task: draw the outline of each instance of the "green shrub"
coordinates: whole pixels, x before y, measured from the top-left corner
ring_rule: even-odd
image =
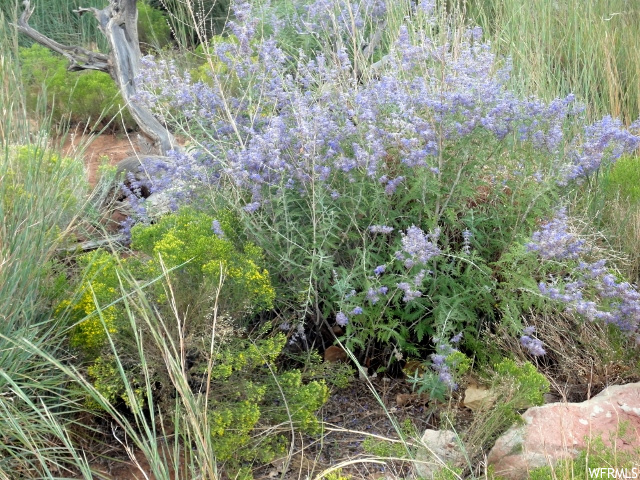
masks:
[[[93,386],[99,394],[103,396],[106,401],[114,405],[123,402],[127,407],[132,408],[132,403],[127,393],[118,364],[112,355],[105,355],[97,358],[87,369],[88,375],[92,382]],[[132,386],[135,397],[135,404],[138,406],[144,406],[146,402],[141,380],[142,376],[138,369],[132,366],[126,371],[127,383]],[[88,395],[86,405],[93,410],[100,410],[100,405]]]
[[[251,341],[232,337],[215,357],[215,364],[211,373],[214,400],[211,404],[210,427],[217,460],[238,465],[246,461],[268,462],[285,453],[286,440],[284,436],[276,434],[260,439],[255,438],[256,427],[292,423],[296,430],[312,434],[319,434],[320,424],[314,413],[328,400],[328,390],[322,381],[313,381],[303,385],[300,371],[292,370],[279,373],[270,369],[287,341],[283,334],[272,337]]]
[[[490,383],[491,401],[487,402],[486,410],[476,412],[473,423],[465,434],[464,442],[467,447],[469,458],[473,458],[494,442],[497,437],[503,433],[514,424],[523,421],[518,411],[537,405],[542,405],[544,401],[543,396],[549,389],[549,382],[529,361],[519,365],[513,360],[505,358],[492,368]]]
[[[324,480],[352,480],[352,477],[349,475],[343,475],[341,469],[338,469],[338,470],[328,473],[322,477],[320,477]]]
[[[529,362],[519,365],[512,360],[506,358],[494,366],[496,376],[494,382],[502,396],[499,408],[503,409],[505,414],[505,419],[516,419],[516,410],[532,406],[541,405],[544,403],[543,395],[549,391],[550,384],[548,380],[538,371],[534,365]]]
[[[172,315],[171,302],[174,301],[179,314],[192,317],[192,322],[184,327],[192,334],[201,334],[209,328],[207,324],[214,306],[220,315],[231,318],[235,322],[272,306],[275,294],[267,271],[257,266],[263,262],[261,250],[248,242],[238,249],[231,240],[234,236],[231,216],[223,212],[220,223],[229,236],[221,239],[212,230],[213,217],[186,207],[176,214],[165,216],[156,225],[138,225],[133,228],[131,247],[137,253],[123,260],[103,249],[80,256],[79,263],[85,270],[75,297],[61,302],[56,309],[59,315],[64,313],[73,326],[70,339],[71,345],[93,356],[106,345],[107,333],[114,334],[119,330],[119,324],[128,325],[123,307],[115,304],[122,296],[118,267],[126,268],[143,284],[165,275],[171,283],[173,299],[162,285],[156,284],[149,287],[157,306],[164,315]]]
[[[35,111],[43,97],[52,111],[52,121],[57,122],[68,121],[87,125],[91,127],[100,127],[111,121],[114,116],[122,114],[122,121],[113,122],[112,128],[118,128],[123,122],[126,128],[133,129],[136,125],[126,108],[116,84],[107,73],[95,71],[71,72],[67,71],[67,61],[44,47],[35,44],[30,47],[20,49],[20,58],[22,65],[22,78],[26,93],[27,106],[31,111]]]
[[[459,379],[463,377],[469,369],[471,365],[471,359],[461,352],[455,349],[451,349],[443,350],[441,346],[437,346],[436,349],[443,358],[442,364],[433,366],[434,362],[427,362],[431,365],[425,365],[411,372],[406,372],[410,376],[407,381],[413,385],[413,389],[419,394],[426,393],[432,399],[444,402],[447,396],[451,394],[453,388],[457,388]],[[445,382],[443,379],[443,372],[450,376],[450,380]],[[421,374],[419,370],[423,370]]]
[[[82,256],[78,263],[85,269],[76,296],[59,304],[57,311],[72,323],[70,342],[88,360],[87,373],[93,387],[105,400],[88,400],[87,407],[95,410],[104,402],[135,411],[152,404],[161,410],[175,408],[176,379],[167,362],[176,354],[171,345],[180,344],[181,372],[194,394],[208,394],[207,422],[216,459],[236,472],[241,472],[246,462],[268,462],[286,451],[287,439],[278,433],[265,438],[255,433],[263,427],[289,423],[297,430],[311,434],[319,433],[320,425],[314,413],[328,399],[328,389],[322,380],[305,380],[300,370],[279,371],[275,363],[287,341],[283,334],[267,335],[268,325],[260,331],[248,334],[242,321],[273,306],[274,294],[267,271],[260,267],[263,261],[261,251],[252,244],[241,241],[237,234],[238,222],[229,212],[219,212],[216,225],[212,216],[186,208],[164,217],[155,225],[138,225],[132,229],[132,255],[124,259],[102,249]],[[159,344],[157,338],[168,338],[168,344]],[[145,357],[143,363],[136,357],[136,351]],[[153,321],[139,321],[152,315]]]
[[[116,269],[117,260],[114,256],[103,250],[96,251],[83,255],[78,258],[79,265],[84,268],[84,278],[72,299],[66,299],[57,306],[56,310],[57,316],[63,316],[71,324],[70,341],[71,346],[93,356],[97,355],[107,342],[108,334],[114,334],[117,330],[117,323],[123,313],[121,307],[110,304],[116,301],[120,295],[119,281]]]
[[[81,161],[67,157],[50,147],[47,141],[48,125],[44,122],[35,133],[23,109],[22,88],[14,55],[12,29],[6,24],[0,12],[0,154],[0,393],[0,478],[53,478],[74,470],[78,476],[90,477],[89,468],[71,444],[69,433],[73,428],[79,397],[69,386],[68,378],[52,366],[46,354],[68,360],[67,349],[60,348],[64,343],[65,333],[51,318],[51,306],[59,301],[58,294],[65,281],[60,275],[58,252],[82,207],[87,188],[84,167]],[[0,11],[9,6],[18,2],[0,2]]]
[[[148,256],[139,267],[149,279],[160,276],[164,269],[172,270],[167,277],[172,281],[179,312],[186,312],[187,308],[193,313],[201,311],[199,306],[203,305],[206,314],[206,304],[210,303],[212,293],[221,285],[221,293],[218,299],[220,311],[237,320],[248,314],[271,308],[275,297],[268,271],[258,266],[263,264],[262,251],[251,243],[241,244],[237,237],[238,221],[228,212],[220,212],[217,219],[191,208],[184,208],[178,214],[165,216],[156,224],[148,226],[138,225],[132,229],[132,249]],[[218,222],[223,234],[218,237],[212,227],[214,221]],[[164,292],[159,292],[159,301],[165,301]]]

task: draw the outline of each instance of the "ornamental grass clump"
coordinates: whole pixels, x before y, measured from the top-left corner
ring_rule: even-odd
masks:
[[[259,325],[256,315],[272,308],[275,294],[259,248],[240,238],[236,216],[228,211],[219,211],[216,218],[185,206],[174,214],[165,216],[154,225],[136,225],[132,230],[131,250],[125,258],[103,249],[81,256],[79,260],[84,275],[78,280],[77,293],[56,308],[59,319],[70,324],[70,345],[80,364],[77,374],[84,374],[81,391],[85,396],[84,409],[101,414],[107,412],[115,419],[133,416],[139,424],[126,430],[129,435],[147,435],[145,414],[154,419],[153,431],[176,431],[175,449],[183,437],[179,427],[185,417],[198,424],[200,444],[207,448],[211,468],[219,462],[240,478],[251,478],[247,466],[256,463],[267,463],[284,456],[295,432],[318,434],[321,427],[315,413],[328,399],[328,389],[323,380],[316,380],[297,370],[280,370],[277,361],[287,341],[283,333],[270,334],[270,325]],[[185,438],[185,448],[193,449]]]
[[[469,343],[483,323],[507,320],[521,328],[521,297],[533,295],[508,282],[502,256],[513,251],[532,233],[538,219],[549,215],[564,189],[589,176],[596,168],[635,146],[637,139],[610,118],[586,127],[583,135],[573,135],[575,123],[584,123],[584,113],[572,95],[549,102],[519,96],[507,88],[509,61],[496,58],[478,28],[459,30],[451,23],[436,27],[430,2],[401,6],[412,22],[384,31],[384,40],[376,44],[375,33],[355,15],[340,17],[339,11],[359,12],[359,4],[344,2],[331,4],[333,37],[349,40],[332,42],[310,56],[301,51],[294,57],[287,55],[275,36],[258,36],[247,2],[234,5],[239,12],[232,27],[233,41],[216,44],[210,64],[227,63],[228,76],[213,68],[209,82],[195,81],[170,63],[147,58],[139,81],[143,91],[137,100],[154,110],[166,122],[192,138],[192,152],[175,154],[180,160],[176,178],[192,178],[174,199],[214,212],[230,208],[244,225],[244,235],[264,250],[277,294],[277,307],[293,317],[292,328],[309,327],[316,333],[334,324],[346,330],[347,345],[366,353],[392,343],[405,351],[433,350],[426,338],[469,332]],[[364,45],[368,40],[377,50],[373,57],[362,56],[350,45]],[[297,27],[306,33],[325,29],[308,17]],[[397,8],[380,11],[381,19],[399,18]],[[232,75],[236,96],[224,88]],[[174,185],[171,172],[163,183]]]

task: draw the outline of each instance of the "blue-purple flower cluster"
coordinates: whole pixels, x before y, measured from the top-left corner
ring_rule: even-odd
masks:
[[[439,236],[438,229],[432,234],[425,234],[419,227],[411,226],[402,236],[402,247],[395,255],[395,260],[401,263],[404,268],[396,268],[388,269],[389,265],[382,264],[375,267],[369,280],[373,285],[368,287],[365,292],[357,292],[354,288],[343,296],[343,305],[355,305],[350,312],[350,316],[364,314],[365,310],[358,303],[372,307],[377,305],[384,296],[389,300],[398,292],[402,294],[401,298],[404,303],[409,303],[423,295],[420,289],[423,285],[429,270],[422,268],[416,272],[411,270],[415,265],[423,266],[433,258],[442,253],[436,243]],[[336,315],[336,323],[341,326],[346,326],[349,322],[349,316],[343,312],[352,307],[348,307]],[[387,227],[381,226],[370,227],[371,231],[387,233]]]
[[[218,78],[213,76],[211,82],[193,81],[187,72],[179,72],[174,64],[145,58],[141,76],[137,80],[142,90],[136,100],[153,109],[167,124],[172,122],[165,109],[170,108],[179,123],[183,119],[207,131],[203,150],[217,170],[215,180],[221,174],[248,193],[246,212],[256,212],[273,193],[290,188],[307,194],[310,188],[325,188],[333,199],[341,198],[342,179],[352,182],[368,178],[376,181],[386,195],[392,196],[414,176],[410,171],[424,169],[434,175],[441,174],[438,158],[442,144],[484,131],[500,141],[512,133],[547,154],[559,155],[565,119],[575,113],[573,96],[547,104],[535,99],[522,100],[505,87],[510,67],[499,68],[488,44],[479,43],[477,30],[472,30],[455,54],[447,45],[437,45],[424,32],[411,34],[402,26],[397,40],[386,57],[387,68],[383,74],[361,85],[348,73],[354,69],[347,51],[339,47],[331,61],[321,54],[310,60],[300,54],[295,77],[288,72],[287,57],[271,38],[252,43],[253,58],[236,42],[216,44],[217,61],[226,64],[246,87],[241,98],[225,97]],[[611,135],[609,130],[594,127],[590,133],[594,144],[598,143],[598,131],[607,136],[606,145],[613,148],[628,137]],[[372,1],[364,1],[354,12],[379,10]],[[248,116],[251,98],[260,98],[259,112]],[[309,10],[328,11],[319,0]],[[400,164],[389,164],[389,158],[397,158]],[[244,3],[237,8],[248,9]]]
[[[603,162],[613,163],[625,153],[631,153],[640,146],[640,136],[633,135],[630,131],[624,128],[621,121],[606,115],[603,119],[585,127],[583,137],[578,145],[574,146],[569,153],[570,162],[563,183],[576,179],[580,180],[598,170]]]
[[[381,286],[377,288],[370,287],[366,294],[366,298],[368,302],[372,305],[376,304],[380,301],[381,297],[386,295],[389,290],[387,286]]]
[[[472,232],[467,229],[466,229],[462,231],[463,243],[461,251],[466,254],[471,254],[471,239],[473,235]]]
[[[584,241],[579,239],[574,235],[568,232],[566,208],[559,208],[554,217],[543,225],[541,230],[534,232],[532,236],[532,241],[527,244],[528,250],[537,252],[540,257],[546,260],[555,259],[553,260],[576,259],[583,253]]]
[[[564,279],[561,285],[558,281],[550,285],[545,282],[540,282],[539,287],[540,291],[549,298],[566,304],[568,310],[572,311],[591,321],[596,320],[615,325],[629,335],[640,339],[640,294],[635,286],[627,282],[620,282],[606,267],[606,260],[601,260],[589,263],[579,259],[587,253],[584,247],[584,242],[568,232],[566,211],[560,210],[553,219],[543,226],[543,230],[534,233],[532,242],[528,244],[529,250],[537,252],[540,257],[546,260],[574,260],[578,262],[573,268],[572,273]]]
[[[431,355],[431,367],[438,375],[439,380],[450,390],[456,390],[458,387],[451,369],[456,367],[456,365],[452,365],[447,361],[453,353],[458,352],[456,348],[452,346],[458,344],[462,338],[462,334],[458,332],[449,342],[443,341],[437,337],[433,338],[436,345],[436,353]]]
[[[416,265],[426,265],[431,258],[438,256],[441,252],[437,244],[438,238],[440,234],[440,230],[436,229],[432,234],[425,234],[422,230],[413,224],[406,232],[402,234],[402,249],[396,252],[395,257],[402,262],[407,269],[410,269]]]
[[[535,332],[535,326],[529,326],[523,329],[524,335],[521,335],[520,342],[523,347],[530,355],[535,356],[540,356],[545,355],[544,345],[542,341],[534,337],[533,336]]]
[[[303,19],[303,24],[311,32],[322,34],[332,34],[338,32],[342,32],[353,35],[365,27],[365,21],[377,20],[381,18],[385,15],[387,8],[385,0],[362,0],[358,1],[342,0],[315,0],[306,6],[307,17]]]
[[[586,177],[605,160],[614,160],[623,152],[638,146],[638,139],[608,117],[585,129],[584,135],[571,141],[565,137],[565,125],[582,112],[572,95],[549,102],[521,97],[507,88],[510,64],[495,57],[478,28],[471,28],[461,37],[440,42],[431,37],[431,30],[404,26],[386,36],[393,39],[376,69],[363,63],[347,42],[337,42],[319,54],[288,56],[273,38],[257,38],[252,3],[238,1],[228,41],[214,41],[211,78],[195,80],[171,63],[144,58],[138,102],[154,110],[163,122],[190,130],[199,153],[174,153],[171,165],[155,165],[153,191],[171,190],[175,203],[192,202],[204,184],[234,206],[241,219],[256,228],[268,224],[258,237],[276,236],[270,254],[291,255],[276,262],[288,279],[313,277],[319,283],[333,267],[363,272],[354,282],[359,291],[339,298],[332,307],[337,325],[350,326],[390,303],[408,311],[417,303],[421,322],[435,311],[424,278],[437,278],[426,265],[454,248],[470,255],[472,232],[454,223],[462,217],[460,192],[475,190],[478,178],[498,192],[508,191],[513,178],[522,185],[558,185]],[[540,285],[545,293],[562,299],[587,316],[623,324],[633,315],[634,289],[609,277],[593,275],[586,265],[580,278],[554,293],[553,286]],[[372,23],[385,16],[384,0],[316,0],[309,3],[303,15],[294,14],[295,28],[316,38],[329,27],[340,31],[336,38],[352,37],[364,42]],[[528,248],[547,260],[576,261],[583,252],[583,242],[568,232],[565,211],[534,234]],[[607,301],[603,308],[581,301],[586,285]],[[363,249],[362,257],[334,260],[326,252],[341,247],[352,253]],[[422,17],[432,14],[436,2],[420,0],[413,13]],[[539,352],[543,347],[527,334],[526,347]],[[290,230],[280,231],[276,223],[285,211],[288,216],[283,224]],[[388,235],[403,230],[400,248]],[[325,292],[304,298],[328,298],[331,285],[325,285]],[[466,223],[482,239],[483,225]],[[419,228],[425,225],[442,226],[433,230],[428,234]],[[395,251],[396,264],[381,256]],[[380,247],[379,253],[369,256],[365,249]],[[486,208],[490,202],[474,201],[472,205]],[[322,260],[307,258],[313,254],[322,255]],[[511,205],[525,204],[516,197]],[[480,252],[482,240],[473,244]],[[313,236],[305,227],[313,224]]]

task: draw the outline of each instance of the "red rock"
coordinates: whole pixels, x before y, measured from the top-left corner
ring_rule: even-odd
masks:
[[[528,472],[539,467],[553,465],[560,459],[575,458],[581,450],[586,448],[586,441],[599,437],[607,447],[612,447],[610,439],[615,440],[615,449],[632,454],[640,445],[640,383],[621,386],[612,386],[591,399],[581,403],[554,403],[529,409],[522,415],[527,424],[513,427],[499,438],[488,456],[488,464],[494,466],[496,475],[512,480],[528,479]],[[625,434],[623,439],[619,438],[619,425],[624,422],[625,426]]]

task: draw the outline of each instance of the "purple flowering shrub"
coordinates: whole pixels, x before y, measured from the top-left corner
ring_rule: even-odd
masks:
[[[640,343],[640,294],[636,286],[618,278],[613,270],[607,268],[605,259],[593,259],[586,243],[571,232],[567,224],[568,218],[565,209],[559,209],[553,218],[545,223],[540,230],[535,232],[526,247],[536,254],[544,262],[558,265],[557,271],[564,275],[547,276],[539,284],[539,290],[545,296],[564,305],[566,309],[590,321],[598,321],[618,327],[623,333]]]
[[[267,2],[252,6],[251,15],[258,20],[256,35],[275,39],[279,47],[291,58],[297,58],[301,53],[308,57],[313,58],[331,45],[342,44],[348,49],[351,58],[353,59],[353,52],[365,49],[378,29],[383,28],[387,12],[387,3],[383,0],[280,0],[276,2]]]
[[[299,333],[301,325],[319,331],[333,324],[345,329],[348,346],[365,350],[390,342],[409,352],[433,351],[425,339],[467,331],[472,337],[483,323],[521,316],[509,300],[520,295],[519,285],[509,284],[504,257],[529,236],[538,219],[549,215],[566,185],[588,176],[601,164],[638,145],[638,139],[609,118],[585,128],[582,135],[570,136],[569,124],[585,120],[572,95],[547,103],[535,98],[522,98],[507,88],[509,64],[496,59],[476,28],[460,36],[433,35],[429,20],[430,2],[422,2],[409,14],[419,20],[385,33],[386,43],[375,71],[360,63],[356,51],[338,38],[366,38],[369,25],[358,12],[377,8],[378,2],[333,2],[331,10],[320,0],[307,4],[307,17],[295,27],[311,34],[334,28],[321,52],[286,54],[275,36],[256,37],[257,21],[246,2],[235,5],[239,14],[230,26],[234,41],[218,42],[208,52],[213,66],[223,63],[226,69],[213,68],[209,80],[195,80],[171,63],[147,58],[139,82],[144,92],[136,100],[152,108],[165,123],[189,136],[193,151],[174,153],[177,161],[153,187],[156,192],[170,187],[176,206],[187,202],[213,212],[229,208],[243,221],[242,236],[263,249],[277,293],[278,308],[291,316],[290,327]],[[340,14],[346,7],[355,13],[348,23]],[[319,21],[326,12],[330,21]],[[383,19],[385,9],[376,10]],[[233,89],[224,88],[232,80]]]

